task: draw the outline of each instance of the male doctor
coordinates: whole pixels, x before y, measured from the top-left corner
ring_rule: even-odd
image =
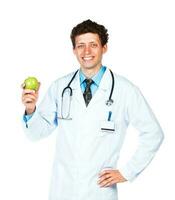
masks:
[[[125,78],[115,74],[101,63],[103,55],[107,50],[108,35],[107,30],[104,26],[90,20],[86,20],[76,26],[72,29],[71,36],[73,51],[80,65],[80,69],[61,78],[53,82],[40,105],[36,107],[36,103],[38,98],[38,91],[28,90],[24,89],[22,95],[22,101],[25,106],[25,113],[23,117],[23,123],[25,131],[28,137],[33,140],[37,140],[50,135],[56,128],[57,134],[56,153],[53,168],[53,172],[49,200],[117,200],[117,184],[122,182],[134,180],[147,166],[153,158],[163,139],[163,132],[150,108],[138,88]],[[123,168],[117,168],[117,164],[122,146],[126,135],[126,131],[129,124],[132,124],[139,132],[139,143],[135,153]]]

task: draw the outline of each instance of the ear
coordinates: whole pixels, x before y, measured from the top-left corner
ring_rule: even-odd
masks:
[[[103,47],[103,53],[106,53],[108,49],[108,47],[106,43]]]
[[[75,48],[72,48],[72,50],[74,54],[75,55],[76,55],[76,51]]]

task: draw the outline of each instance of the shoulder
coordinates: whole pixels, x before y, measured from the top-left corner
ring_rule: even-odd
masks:
[[[51,90],[56,92],[56,93],[63,90],[63,88],[65,88],[68,84],[77,70],[75,71],[74,71],[59,78],[58,78],[51,83],[50,88]]]
[[[54,81],[55,84],[60,83],[58,84],[63,83],[67,83],[70,79],[71,81],[71,79],[77,70],[75,71],[74,71],[57,79]]]
[[[141,95],[142,97],[142,93],[137,85],[136,85],[131,81],[127,78],[121,75],[119,75],[115,73],[112,74],[114,74],[115,86],[114,86],[116,94],[123,96],[126,98],[130,98],[134,96],[139,96]]]
[[[121,75],[119,75],[115,73],[113,73],[114,75],[115,83],[117,87],[124,89],[125,88],[126,89],[130,89],[137,88],[137,86],[131,81],[125,77]]]
[[[67,85],[77,70],[76,71],[70,72],[70,73],[58,78],[52,82],[51,86],[55,86],[56,87],[58,85],[65,85],[66,84]]]
[[[116,88],[117,91],[118,89],[118,94],[119,94],[125,98],[129,105],[130,104],[132,104],[130,103],[134,101],[136,102],[144,100],[144,96],[141,91],[139,87],[129,80],[123,76],[119,75],[117,75],[115,74],[116,79],[115,77],[116,83],[115,82]]]

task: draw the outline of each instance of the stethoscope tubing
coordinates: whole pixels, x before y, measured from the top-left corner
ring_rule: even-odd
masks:
[[[114,101],[112,99],[113,89],[114,91],[114,86],[115,82],[113,72],[109,69],[111,74],[112,80],[112,84],[110,94],[108,101],[112,101],[110,100]]]
[[[75,77],[79,70],[77,70],[72,77],[67,86],[63,89],[62,94],[62,102],[61,111],[62,119],[65,119],[69,117],[70,111],[71,101],[69,103],[69,111],[68,116],[64,117],[63,116],[63,109],[62,111],[63,107],[63,97],[66,90],[70,90],[70,94],[69,94],[71,99],[72,99],[73,92],[71,86],[70,86],[73,81],[75,78]],[[114,89],[114,86],[115,84],[113,72],[109,69],[109,70],[111,74],[112,80],[112,84],[110,94],[108,100],[107,99],[106,104],[107,106],[111,106],[113,103],[114,102],[112,98],[113,93]]]
[[[112,84],[110,93],[109,98],[106,103],[106,106],[108,104],[112,104],[113,102],[112,96],[113,94],[114,86],[115,82],[113,73],[109,68],[109,70],[111,74],[112,80]],[[62,94],[62,98],[63,98],[65,90],[69,89],[70,91],[70,96],[74,95],[73,94],[72,88],[70,86],[73,81],[75,78],[75,77],[79,70],[77,70],[74,74],[73,76],[66,87],[63,89]]]
[[[70,96],[74,95],[73,94],[72,88],[70,86],[75,77],[79,70],[77,70],[74,74],[72,78],[66,87],[63,89],[62,94],[62,99],[65,91],[65,90],[69,89],[70,91]]]

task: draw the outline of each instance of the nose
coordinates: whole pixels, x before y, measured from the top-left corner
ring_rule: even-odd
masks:
[[[90,46],[88,45],[86,45],[84,51],[85,54],[90,54],[91,50]]]

